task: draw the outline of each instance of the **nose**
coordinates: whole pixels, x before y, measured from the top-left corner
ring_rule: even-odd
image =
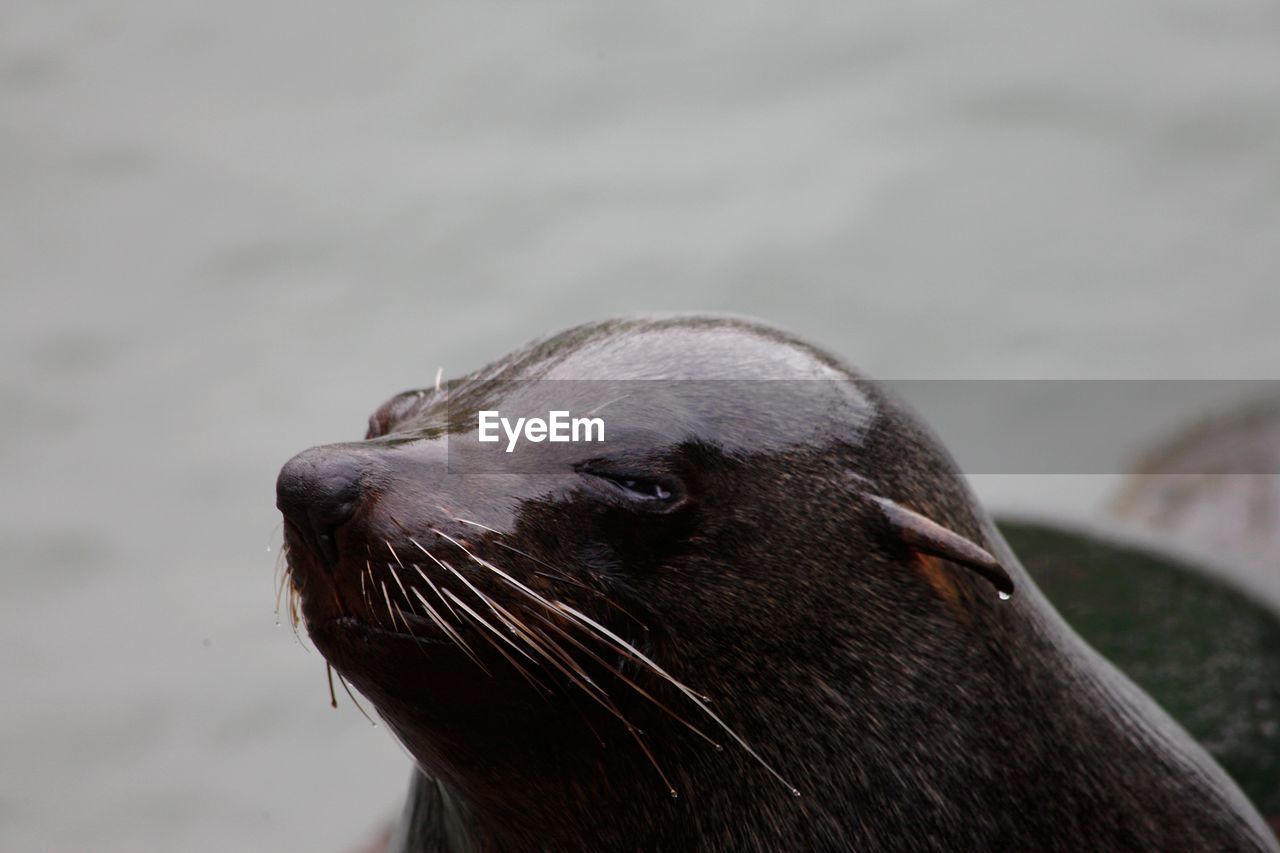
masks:
[[[303,452],[289,460],[282,469],[277,479],[277,507],[315,554],[331,567],[337,564],[338,556],[336,530],[353,516],[360,496],[362,475],[365,465],[361,458],[337,448],[318,447]]]

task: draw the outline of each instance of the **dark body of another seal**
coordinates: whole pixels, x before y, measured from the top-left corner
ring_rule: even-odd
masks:
[[[307,450],[286,464],[278,483],[292,578],[312,640],[338,672],[369,698],[418,763],[394,850],[1277,850],[1276,842],[1230,779],[1146,696],[1077,638],[1036,590],[937,443],[919,423],[873,384],[824,353],[762,324],[729,318],[621,320],[579,327],[533,345],[448,387],[398,395],[374,414],[368,440]],[[623,381],[618,399],[596,400],[614,435],[608,444],[543,444],[501,468],[467,468],[447,447],[475,433],[477,411],[560,407],[559,392],[580,394],[595,380]]]

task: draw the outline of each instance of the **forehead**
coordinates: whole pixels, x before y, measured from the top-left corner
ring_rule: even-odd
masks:
[[[865,381],[829,355],[770,328],[739,321],[701,318],[675,321],[621,321],[575,328],[513,353],[470,376],[447,383],[442,391],[407,392],[390,400],[380,410],[401,433],[448,432],[453,443],[478,436],[480,411],[494,411],[509,419],[545,417],[554,411],[604,419],[609,446],[590,450],[661,448],[692,441],[734,452],[765,452],[834,442],[860,443],[877,415],[879,400]],[[540,451],[550,455],[555,448],[544,443]],[[504,455],[503,464],[515,461]]]
[[[851,380],[850,374],[824,354],[765,329],[729,325],[695,326],[604,328],[546,366],[542,378],[584,380]]]
[[[603,326],[575,336],[572,332],[511,358],[501,376],[523,378],[472,399],[457,398],[455,403],[467,410],[494,408],[514,416],[538,416],[554,409],[603,417],[609,436],[631,436],[662,444],[696,441],[737,451],[760,451],[836,439],[857,443],[873,417],[874,406],[857,377],[831,357],[769,329],[725,323],[698,324]],[[467,424],[467,419],[449,418],[455,424]]]

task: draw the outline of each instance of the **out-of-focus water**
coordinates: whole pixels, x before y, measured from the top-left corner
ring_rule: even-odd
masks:
[[[281,462],[305,446],[360,436],[368,412],[390,393],[464,371],[532,337],[584,319],[654,309],[708,309],[761,315],[827,345],[881,377],[1276,377],[1280,345],[1280,6],[1263,0],[859,5],[817,11],[740,4],[368,4],[100,2],[9,2],[0,13],[0,557],[0,675],[0,848],[8,850],[338,850],[358,842],[397,804],[409,766],[397,747],[349,708],[329,710],[321,658],[273,624],[274,477]],[[1087,515],[1112,483],[1105,477],[982,477],[977,487],[994,505]]]

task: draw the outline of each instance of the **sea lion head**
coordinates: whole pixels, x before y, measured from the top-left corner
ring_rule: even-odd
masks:
[[[396,395],[375,411],[365,440],[312,448],[288,462],[277,481],[291,578],[310,637],[332,666],[370,700],[416,759],[476,819],[517,829],[566,819],[565,802],[646,802],[644,820],[658,827],[653,797],[702,796],[704,805],[691,820],[716,819],[708,803],[758,791],[764,813],[797,809],[795,793],[807,794],[810,817],[835,772],[820,751],[894,741],[879,710],[888,702],[925,700],[927,671],[916,660],[969,661],[973,635],[954,626],[1000,620],[1014,581],[992,554],[1002,547],[949,458],[921,425],[877,387],[829,355],[764,324],[732,318],[683,317],[590,323],[544,339],[464,378]],[[481,412],[496,412],[511,421],[557,411],[600,418],[602,441],[479,441]],[[610,817],[626,832],[647,832],[619,806]]]

